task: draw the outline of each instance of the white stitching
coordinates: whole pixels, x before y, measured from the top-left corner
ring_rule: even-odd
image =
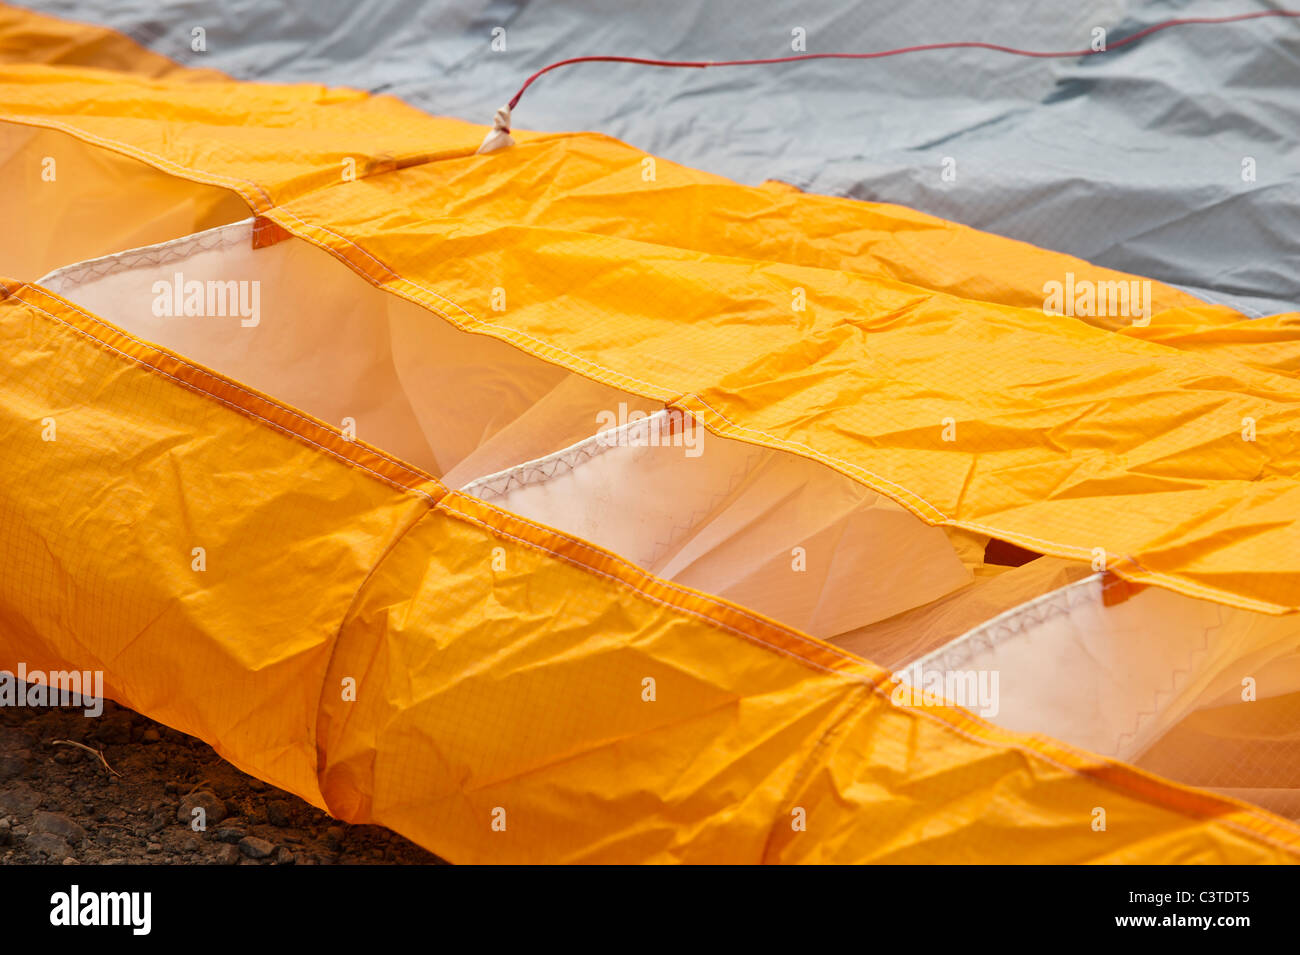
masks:
[[[858,665],[863,664],[864,660],[832,644],[819,642],[814,638],[797,630],[786,627],[775,621],[758,617],[737,605],[723,603],[708,595],[686,589],[669,580],[656,576],[613,552],[601,550],[563,532],[536,523],[518,514],[495,506],[478,498],[470,497],[458,491],[450,491],[446,497],[461,497],[500,512],[517,521],[544,533],[565,538],[581,549],[599,558],[611,559],[636,575],[649,577],[667,588],[687,597],[710,600],[721,609],[736,613],[760,626],[779,630],[817,650],[830,653],[846,662]]]
[[[650,397],[666,401],[675,399],[677,392],[606,368],[595,362],[572,353],[552,343],[536,338],[521,330],[480,319],[468,312],[463,307],[421,284],[403,276],[353,241],[317,223],[303,219],[284,206],[277,206],[266,214],[284,213],[308,228],[319,230],[335,238],[364,255],[386,272],[394,276],[396,281],[420,290],[448,304],[466,316],[470,324],[458,321],[441,309],[398,288],[394,288],[390,282],[382,282],[385,289],[422,307],[433,311],[462,331],[472,332],[474,328],[496,328],[565,356],[583,366],[598,369],[604,375],[592,375],[593,379],[622,388],[622,382],[632,381],[656,393]],[[354,269],[355,264],[327,244],[324,249]]]
[[[149,371],[160,374],[196,393],[217,401],[243,414],[257,419],[278,431],[307,443],[343,462],[366,471],[393,487],[419,495],[432,503],[437,500],[422,489],[409,487],[358,462],[351,460],[297,432],[289,429],[248,409],[244,408],[171,374],[100,339],[53,313],[24,299],[16,293],[10,297],[46,315],[92,341],[124,357]]]
[[[640,596],[673,610],[687,613],[771,650],[775,650],[797,661],[832,674],[841,674],[864,685],[875,686],[874,682],[863,675],[830,667],[738,629],[726,623],[688,608],[673,604],[645,591],[628,581],[548,548],[543,544],[524,539],[487,523],[463,511],[444,506],[445,501],[437,504],[437,509],[451,516],[463,519],[481,526],[493,534],[511,539],[529,547],[540,550],[576,567],[627,587]],[[641,576],[649,577],[655,581],[685,595],[709,600],[708,596],[685,592],[663,580],[630,565],[613,555],[595,551],[576,540],[566,537],[581,548],[601,556],[611,557]],[[757,620],[742,611],[742,615],[766,627],[779,630],[806,642],[807,638],[795,631],[790,631],[770,622]],[[842,658],[861,668],[862,661],[849,657]],[[738,610],[733,607],[719,605],[720,610]]]
[[[215,251],[243,244],[252,239],[254,217],[206,230],[180,238],[97,257],[53,270],[33,283],[61,294],[66,286],[84,282],[87,276],[94,279],[147,266],[160,266],[186,258],[198,252]]]
[[[565,469],[570,472],[576,470],[579,465],[603,454],[607,449],[585,442],[576,446],[540,459],[530,460],[495,474],[476,479],[461,487],[461,491],[486,501],[503,497],[514,488],[524,488],[544,484],[557,476]]]
[[[458,304],[417,282],[403,276],[352,240],[328,228],[302,218],[283,206],[278,206],[271,212],[282,212],[309,228],[324,232],[365,256],[400,283],[416,288],[448,304],[470,319],[472,327],[451,317],[443,310],[384,280],[383,287],[405,299],[433,311],[461,330],[472,332],[474,328],[495,328],[570,358],[582,367],[598,369],[602,373],[589,376],[623,390],[629,381],[642,386],[654,393],[648,396],[663,400],[671,406],[692,397],[734,429],[762,436],[783,446],[801,448],[816,459],[850,472],[858,473],[895,490],[906,498],[897,502],[907,507],[911,501],[918,501],[939,517],[936,523],[982,531],[1044,545],[1070,556],[1091,556],[1091,551],[1084,546],[1064,543],[988,526],[980,523],[951,518],[920,495],[862,467],[796,442],[777,438],[765,432],[736,424],[694,392],[676,395],[672,390],[620,373],[514,328],[478,319]],[[1168,582],[1170,589],[1197,592],[1214,601],[1275,614],[1282,606],[1198,584],[1190,580],[1143,569],[1144,576]],[[356,266],[346,256],[326,244],[325,250],[350,266]]]
[[[354,465],[368,471],[387,483],[402,490],[409,490],[431,501],[435,500],[426,493],[420,490],[412,488],[408,488],[358,463],[342,457],[335,452],[312,441],[304,436],[291,431],[252,412],[233,404],[210,393],[197,388],[184,381],[173,376],[135,358],[117,349],[108,343],[100,340],[79,329],[55,315],[22,299],[16,295],[12,296],[27,305],[40,311],[54,319],[64,324],[93,341],[118,353],[150,370],[159,372],[198,393],[214,399],[230,406],[243,413],[251,415],[263,421],[272,427],[285,433],[299,438],[346,463]],[[196,167],[185,167],[163,157],[159,156],[141,148],[132,146],[112,140],[97,136],[84,130],[80,130],[74,127],[70,127],[64,124],[53,121],[45,120],[38,122],[25,122],[21,119],[14,118],[10,115],[6,115],[2,118],[22,125],[33,126],[40,128],[56,128],[68,133],[76,137],[106,145],[110,144],[118,146],[123,153],[128,154],[132,153],[149,156],[158,162],[171,167],[184,173],[189,172],[197,172],[211,179],[215,179],[224,181],[228,183],[243,182],[253,186],[262,196],[270,207],[274,207],[274,203],[269,194],[265,191],[261,185],[251,180],[230,177],[209,173]],[[604,368],[598,364],[579,357],[570,353],[563,349],[540,340],[514,329],[479,320],[475,320],[479,324],[488,327],[495,327],[520,336],[533,341],[538,344],[558,352],[564,354],[577,361],[584,364],[588,364],[620,379],[628,381],[634,381],[645,386],[664,393],[665,394],[672,394],[668,389],[661,389],[646,382],[640,381],[630,376],[625,375],[621,375]],[[417,283],[413,282],[400,276],[395,270],[376,259],[354,242],[336,234],[325,228],[317,225],[316,228],[320,228],[356,249],[393,275],[400,281],[406,282],[417,288],[420,288],[428,293],[447,302],[455,307],[473,320],[472,316],[457,304],[446,299],[437,293],[427,289]],[[1208,821],[1219,823],[1241,831],[1254,838],[1260,839],[1285,849],[1293,854],[1298,851],[1285,843],[1282,843],[1228,820],[1217,818]],[[987,745],[996,745],[989,741],[972,736],[961,729],[924,712],[924,710],[919,710],[918,713],[923,716],[926,716],[937,722],[942,726],[946,727],[971,740],[984,743]],[[1020,750],[1032,756],[1037,756],[1052,764],[1073,774],[1082,776],[1086,775],[1070,767],[1058,763],[1054,760],[1035,750],[1023,749],[1012,744],[1010,748]],[[1206,593],[1223,593],[1190,582],[1153,572],[1145,572],[1151,576],[1177,583],[1181,585],[1200,590]],[[860,471],[865,474],[871,474],[871,472],[828,455],[824,455],[820,452],[816,452],[811,449],[806,449],[826,460],[835,462],[841,466]],[[912,496],[921,501],[931,508],[942,517],[945,522],[951,522],[939,509],[935,508],[918,495],[882,478],[878,479]],[[1081,551],[1084,549],[1071,545],[1066,545],[1040,539],[1038,539],[1040,543],[1046,543],[1058,548],[1071,551]],[[885,696],[883,688],[871,681],[864,681],[874,690],[883,697]],[[299,221],[306,225],[312,225],[312,223],[308,223],[282,207],[275,207],[280,209]],[[1269,607],[1274,605],[1255,601],[1250,598],[1243,598],[1257,606]],[[981,525],[971,524],[964,522],[955,522],[960,525],[978,529],[985,529]],[[728,420],[696,395],[695,397],[721,417],[725,420]],[[247,200],[248,196],[242,189],[235,187],[237,192]],[[704,619],[725,627],[727,626],[718,621],[712,621],[711,618],[704,617]],[[807,661],[800,657],[794,657],[794,658],[820,667],[812,661]],[[443,317],[455,325],[460,325],[444,314]],[[848,676],[844,671],[831,670],[827,672],[838,673]],[[732,426],[748,431],[754,430],[733,424]],[[1087,776],[1092,781],[1106,783],[1091,776]],[[1023,535],[1021,539],[1032,540],[1036,539]],[[684,608],[676,608],[674,609],[685,610],[689,613],[695,613]],[[602,573],[592,568],[586,568],[596,573]],[[651,599],[658,600],[647,594],[642,594]],[[1229,595],[1236,599],[1244,599],[1233,595]],[[440,310],[434,309],[439,314],[443,314]],[[384,460],[390,460],[390,463],[396,463],[385,457]],[[427,303],[422,303],[418,302],[416,304],[427,305]],[[781,440],[779,439],[774,439],[769,435],[767,436],[773,440]],[[192,368],[188,363],[181,362]],[[1156,778],[1157,783],[1163,782]],[[666,604],[664,605],[672,607],[674,605]],[[616,384],[616,382],[611,381],[610,384]],[[335,251],[327,248],[327,251]],[[892,706],[892,698],[889,701]],[[257,205],[253,202],[255,209]],[[341,260],[347,262],[346,258]],[[829,668],[821,667],[824,670]],[[764,433],[755,431],[754,433]],[[200,369],[194,369],[196,372]],[[236,387],[237,390],[243,390]],[[491,528],[484,524],[483,526]],[[727,629],[733,629],[728,626]],[[772,624],[764,624],[769,626]]]
[[[222,382],[238,392],[258,401],[264,401],[277,407],[287,415],[312,427],[322,427],[323,425],[308,418],[289,407],[272,400],[254,394],[233,381],[216,376],[173,353],[168,353],[174,360],[206,378]],[[388,453],[373,447],[367,446],[366,451],[393,465],[415,479],[423,481],[434,480],[431,475],[427,475],[415,470],[412,466],[392,457]],[[66,300],[61,303],[112,334],[120,334],[148,347],[153,347],[116,328],[91,313],[87,312],[72,302]],[[21,298],[15,293],[13,297],[35,308],[40,308]],[[41,291],[40,286],[28,285],[36,290]],[[209,394],[211,393],[199,388],[200,393]],[[90,335],[95,342],[101,340]]]
[[[675,611],[688,613],[708,623],[787,656],[803,664],[868,688],[893,711],[913,714],[982,747],[1018,752],[1032,759],[1039,759],[1076,778],[1118,793],[1131,800],[1184,819],[1228,826],[1251,837],[1282,849],[1291,855],[1300,855],[1300,848],[1219,816],[1197,814],[1148,796],[1138,790],[1064,763],[1036,748],[1015,741],[1014,737],[1021,736],[1037,740],[1099,767],[1107,766],[1149,781],[1159,789],[1178,790],[1176,784],[1116,759],[1079,750],[1060,741],[1031,734],[1016,733],[988,723],[958,707],[950,707],[978,725],[988,726],[1005,738],[996,740],[979,736],[920,707],[900,707],[883,685],[853,670],[831,668],[692,610],[669,603],[638,588],[629,582],[549,549],[545,545],[520,538],[462,511],[448,508],[449,499],[458,493],[453,491],[435,507],[439,512],[477,524],[494,535],[507,538],[548,554],[582,570],[614,581],[644,598]],[[1260,816],[1258,810],[1212,794],[1204,794],[1208,800],[1217,801],[1276,827],[1272,820]],[[798,638],[803,635],[792,631],[785,631]]]
[[[460,492],[485,500],[502,497],[514,487],[524,488],[546,483],[561,473],[561,467],[573,472],[581,465],[624,445],[624,437],[660,426],[670,412],[660,409],[648,417],[598,432],[569,446],[538,458],[528,460],[508,468],[476,478],[459,488]]]
[[[76,137],[106,145],[116,145],[124,152],[145,155],[182,173],[196,172],[211,179],[247,183],[257,189],[268,205],[265,212],[280,211],[306,226],[319,229],[360,252],[399,281],[432,295],[458,310],[477,326],[496,328],[566,356],[582,365],[599,369],[607,377],[593,376],[598,380],[619,388],[624,381],[634,382],[656,392],[655,397],[673,404],[687,397],[693,397],[735,428],[806,450],[816,458],[871,477],[924,504],[939,516],[941,523],[1004,535],[1049,546],[1071,554],[1088,554],[1087,548],[997,529],[976,523],[951,519],[919,495],[864,468],[792,441],[783,441],[764,432],[735,424],[693,392],[671,399],[672,391],[625,374],[618,373],[519,330],[478,319],[458,304],[435,291],[404,277],[355,242],[325,227],[301,218],[284,206],[276,206],[269,194],[261,185],[251,180],[211,173],[194,166],[184,166],[146,150],[50,120],[28,121],[5,113],[0,119],[35,128],[56,128]],[[1172,589],[1181,588],[1196,591],[1216,602],[1237,601],[1237,606],[1248,605],[1263,612],[1272,613],[1286,606],[1242,596],[1169,575],[1143,570],[1146,576],[1169,582]],[[424,307],[428,307],[462,330],[470,330],[440,310],[397,289],[391,289],[395,293]],[[353,263],[326,245],[326,250],[347,264]],[[392,464],[404,465],[385,457]]]
[[[763,431],[738,425],[694,392],[681,396],[678,401],[693,398],[732,427],[747,432],[760,435],[780,444],[800,448],[821,459],[834,462],[842,467],[862,473],[920,502],[929,508],[945,522],[950,520],[942,511],[919,495],[864,468],[838,459],[798,442],[778,438]]]
[[[12,114],[2,114],[0,121],[6,121],[32,128],[51,128],[64,132],[76,138],[110,148],[117,147],[114,151],[129,157],[145,156],[180,173],[182,178],[191,179],[186,173],[198,173],[212,180],[219,180],[228,184],[243,183],[254,187],[268,207],[275,206],[271,196],[260,184],[252,180],[211,173],[195,166],[185,166],[138,146],[100,136],[83,129],[53,120],[16,117]],[[250,197],[241,187],[230,185],[246,202]],[[250,202],[254,209],[259,203]]]

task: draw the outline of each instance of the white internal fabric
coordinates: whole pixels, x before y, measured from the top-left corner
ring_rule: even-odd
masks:
[[[970,584],[927,604],[854,630],[836,635],[833,640],[838,646],[871,660],[892,673],[999,615],[1087,576],[1092,572],[1087,564],[1044,556],[1013,567],[971,561],[969,554],[966,559],[973,567],[974,579]]]
[[[1267,616],[1149,587],[1110,607],[1103,602],[1102,574],[1096,574],[1003,613],[908,666],[899,676],[918,689],[943,687],[950,698],[1011,729],[1048,735],[1089,750],[1128,761],[1137,761],[1158,739],[1195,711],[1242,702],[1244,697],[1283,697],[1300,690],[1300,622],[1294,617]],[[989,699],[961,699],[962,695],[995,685],[984,676],[996,674],[996,691]]]
[[[560,453],[472,482],[464,490],[523,516],[592,541],[661,576],[728,599],[817,636],[827,637],[923,604],[969,583],[972,577],[941,530],[924,523],[892,501],[831,470],[798,457],[716,437],[681,416],[662,411],[648,418],[624,423]]]
[[[213,368],[338,427],[515,513],[588,539],[659,575],[728,599],[819,636],[829,636],[918,606],[969,583],[972,575],[945,536],[889,500],[816,463],[709,435],[678,413],[676,434],[656,436],[668,414],[653,403],[577,376],[492,339],[463,332],[424,309],[374,288],[318,248],[294,238],[254,249],[252,219],[175,240],[92,260],[50,272],[40,284],[139,336]]]
[[[477,473],[561,448],[596,430],[599,412],[620,405],[652,410],[655,404],[596,383],[539,360],[496,340],[462,332],[420,307],[371,286],[324,251],[294,238],[254,250],[252,219],[175,240],[54,270],[40,284],[139,336],[246,383],[438,476],[469,467]],[[508,462],[497,437],[508,430],[512,446]]]
[[[927,689],[1009,728],[1043,735],[1282,809],[1300,807],[1300,621],[1237,610],[1150,587],[1107,607],[1100,576],[1078,563],[1044,556],[1014,568],[984,561],[985,537],[929,526],[895,503],[815,461],[707,434],[692,417],[585,379],[493,339],[464,332],[428,311],[373,287],[320,249],[292,238],[255,250],[252,219],[167,242],[91,260],[50,273],[41,284],[129,332],[211,367],[426,469],[450,486],[533,521],[587,540],[667,579],[722,597],[900,671],[906,685]],[[1243,711],[1245,682],[1267,703]],[[1240,756],[1240,765],[1224,766],[1213,750],[1220,746]]]
[[[235,193],[171,176],[109,150],[83,143],[64,133],[0,121],[0,202],[4,206],[6,227],[0,230],[0,255],[5,277],[31,281],[58,265],[172,239],[247,217],[247,205]]]

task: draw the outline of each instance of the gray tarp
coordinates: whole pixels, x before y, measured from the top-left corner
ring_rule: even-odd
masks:
[[[1229,25],[1180,27],[1104,57],[1056,60],[1024,59],[978,50],[923,53],[877,61],[836,61],[698,71],[601,64],[573,66],[544,77],[528,92],[514,118],[519,128],[601,131],[668,158],[750,183],[774,177],[816,192],[893,202],[1177,285],[1255,315],[1300,309],[1300,20],[1270,19]],[[796,27],[806,31],[808,51],[864,51],[948,40],[976,39],[1035,49],[1087,48],[1093,27],[1106,27],[1111,42],[1159,20],[1182,16],[1221,16],[1265,8],[1251,1],[1179,4],[1154,0],[847,2],[670,2],[326,0],[271,3],[260,0],[48,0],[31,6],[56,15],[108,25],[183,63],[213,67],[239,78],[346,85],[391,93],[432,112],[485,123],[530,72],[558,58],[603,53],[683,59],[787,56]],[[207,52],[190,50],[191,29],[206,30]],[[505,27],[506,51],[490,50],[493,28]],[[940,171],[946,158],[955,161],[956,181],[944,181]],[[1241,177],[1245,159],[1254,159],[1256,181]]]

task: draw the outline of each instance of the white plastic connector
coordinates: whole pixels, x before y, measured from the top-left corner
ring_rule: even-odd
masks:
[[[511,111],[509,106],[503,106],[495,112],[493,127],[485,137],[477,152],[479,154],[490,153],[514,145],[515,141],[510,134]]]

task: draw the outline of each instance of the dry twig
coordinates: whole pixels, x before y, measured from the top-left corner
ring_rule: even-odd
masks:
[[[120,778],[122,774],[113,768],[107,761],[102,751],[93,748],[82,743],[71,740],[62,739],[52,741],[52,745],[70,745],[85,751],[95,756],[104,767],[112,774]]]

